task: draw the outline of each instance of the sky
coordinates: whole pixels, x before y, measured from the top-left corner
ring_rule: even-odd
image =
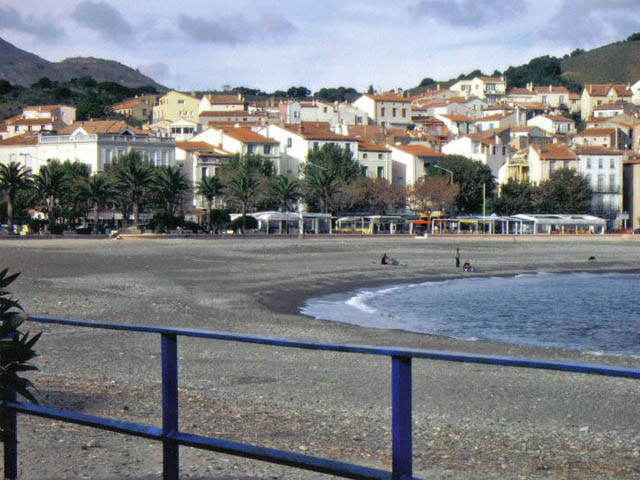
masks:
[[[242,86],[271,92],[301,85],[314,92],[320,89],[343,86],[365,91],[371,84],[378,91],[417,86],[426,76],[442,82],[479,68],[487,74],[525,63],[539,55],[564,56],[579,47],[586,50],[626,38],[632,33],[640,31],[639,0],[224,0],[54,0],[0,0],[0,37],[18,47],[51,61],[59,61],[69,57],[88,56],[113,60],[137,69],[167,87],[182,90],[213,90]]]

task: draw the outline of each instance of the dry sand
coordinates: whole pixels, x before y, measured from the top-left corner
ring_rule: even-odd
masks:
[[[401,237],[266,238],[102,239],[0,239],[0,266],[23,272],[11,289],[29,313],[112,322],[200,328],[330,342],[384,345],[602,363],[640,367],[640,358],[600,357],[563,350],[525,348],[486,342],[466,342],[433,336],[364,328],[312,319],[297,313],[305,298],[332,292],[349,292],[359,287],[460,276],[454,265],[455,246],[478,268],[474,276],[546,271],[640,270],[640,238],[606,236],[505,238],[461,236],[420,239]],[[414,361],[414,474],[425,479],[627,479],[640,478],[640,382],[574,374],[425,361]],[[370,357],[185,339],[180,341],[181,430],[383,468],[390,469],[390,360]],[[159,337],[32,324],[30,330],[44,332],[38,347],[40,373],[33,376],[43,404],[159,426],[161,422]],[[19,416],[19,461],[23,479],[60,478],[161,478],[161,445],[64,423]],[[208,479],[313,479],[330,477],[183,447],[181,451],[181,477]],[[382,251],[407,263],[406,267],[381,266],[377,263]]]

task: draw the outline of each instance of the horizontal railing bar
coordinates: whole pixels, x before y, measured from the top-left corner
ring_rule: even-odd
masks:
[[[313,456],[245,444],[184,433],[170,434],[170,438],[177,440],[180,445],[189,446],[201,449],[257,460],[261,460],[292,467],[299,467],[306,470],[335,475],[345,478],[358,479],[372,479],[387,480],[391,479],[391,472],[330,460]]]
[[[387,480],[391,478],[391,472],[291,452],[239,443],[231,441],[200,436],[186,433],[180,432],[166,435],[181,445],[257,460],[284,465],[354,479]],[[22,402],[0,402],[0,406],[21,413],[95,428],[99,429],[148,439],[162,441],[162,429],[154,427],[109,419]]]
[[[155,427],[120,421],[47,407],[30,403],[18,402],[0,402],[0,404],[6,408],[12,409],[19,413],[27,414],[57,420],[62,420],[66,422],[129,435],[154,440],[162,440],[162,429]]]
[[[614,377],[640,379],[640,369],[584,363],[562,362],[522,358],[491,356],[453,352],[378,346],[321,343],[301,340],[297,340],[224,332],[138,325],[131,325],[91,322],[42,316],[30,316],[29,320],[34,322],[113,330],[147,333],[166,334],[267,345],[302,349],[398,357],[417,358],[489,365],[528,368],[601,375]]]

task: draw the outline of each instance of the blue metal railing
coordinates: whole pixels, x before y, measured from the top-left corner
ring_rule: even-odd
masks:
[[[4,478],[17,479],[17,413],[54,419],[119,433],[160,441],[163,445],[163,479],[177,480],[179,476],[179,446],[188,446],[353,479],[408,480],[413,478],[412,441],[412,359],[425,359],[550,370],[640,379],[640,369],[581,363],[571,363],[507,357],[498,357],[416,349],[323,343],[201,330],[101,323],[37,316],[29,318],[34,322],[133,332],[161,334],[162,358],[162,428],[98,417],[16,401],[15,392],[3,392],[4,460]],[[177,340],[179,336],[249,343],[291,348],[385,356],[392,358],[392,472],[312,456],[185,433],[178,429],[178,367]]]

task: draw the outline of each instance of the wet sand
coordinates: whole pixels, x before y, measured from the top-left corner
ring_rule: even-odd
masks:
[[[110,322],[198,328],[329,342],[382,345],[611,364],[640,367],[640,359],[589,355],[571,351],[529,348],[486,342],[470,342],[406,332],[363,328],[308,318],[297,313],[306,298],[365,287],[461,276],[454,262],[455,247],[477,268],[473,275],[506,275],[542,271],[640,271],[640,238],[601,236],[520,238],[459,236],[419,238],[407,237],[240,238],[128,239],[0,239],[0,266],[23,272],[11,289],[29,313]],[[640,477],[640,384],[636,381],[562,373],[420,361],[414,363],[414,441],[415,475],[425,478],[578,478],[601,479]],[[181,430],[305,453],[386,469],[390,468],[390,361],[344,354],[327,354],[228,343],[180,340]],[[159,338],[32,324],[31,330],[44,332],[38,347],[40,373],[33,377],[44,404],[153,425],[160,424]],[[24,478],[160,478],[161,445],[56,422],[20,417],[20,462]],[[181,448],[183,478],[329,478],[321,475]],[[383,252],[406,263],[405,267],[381,266],[378,261]]]

